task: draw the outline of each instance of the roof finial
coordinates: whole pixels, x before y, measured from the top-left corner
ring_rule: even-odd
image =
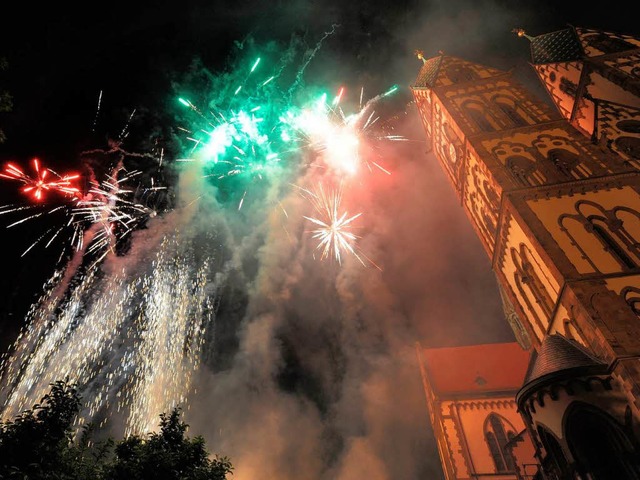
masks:
[[[421,50],[415,50],[415,52],[414,52],[418,59],[422,60],[423,64],[426,63],[426,60],[424,56],[424,52]]]
[[[512,31],[512,33],[514,33],[518,35],[518,37],[524,37],[528,39],[530,41],[531,41],[535,38],[527,34],[526,33],[524,29],[520,28],[514,28]]]

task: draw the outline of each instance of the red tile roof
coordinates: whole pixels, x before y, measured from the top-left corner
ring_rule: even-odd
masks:
[[[423,358],[429,381],[436,394],[441,396],[465,393],[484,393],[494,391],[517,390],[522,387],[530,357],[529,353],[521,348],[516,342],[456,347],[436,348],[423,349]]]

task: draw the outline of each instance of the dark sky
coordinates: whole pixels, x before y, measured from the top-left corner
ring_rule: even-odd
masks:
[[[0,161],[24,162],[37,155],[54,168],[77,168],[79,152],[87,148],[100,147],[120,132],[134,108],[138,113],[132,122],[143,132],[165,110],[170,99],[170,82],[185,71],[195,57],[201,58],[204,66],[214,71],[224,68],[235,43],[251,35],[259,42],[272,40],[285,43],[294,35],[303,36],[311,46],[336,23],[341,27],[327,40],[309,69],[306,80],[345,83],[364,85],[373,92],[394,84],[409,86],[419,66],[412,54],[417,47],[432,55],[440,50],[499,68],[516,68],[517,75],[540,95],[545,96],[527,64],[529,57],[527,42],[510,34],[512,27],[523,27],[532,35],[559,29],[568,24],[633,33],[637,27],[631,15],[624,14],[624,2],[614,4],[605,11],[585,7],[584,2],[539,0],[421,1],[416,0],[382,1],[264,1],[190,1],[178,2],[101,2],[80,9],[49,3],[36,7],[27,2],[15,3],[13,15],[5,16],[0,33],[0,53],[8,59],[9,69],[0,74],[0,86],[13,94],[14,111],[0,116],[0,124],[9,139],[0,146]],[[23,311],[34,294],[25,293],[41,284],[49,274],[47,266],[41,274],[36,265],[47,263],[47,252],[37,252],[24,262],[13,260],[27,240],[38,232],[2,233],[9,268],[21,281],[4,278],[0,283],[3,298],[8,298],[2,311],[6,320],[7,310]],[[15,200],[13,185],[4,183],[0,195],[0,202],[9,203]],[[96,129],[92,131],[98,95],[103,90],[102,110]],[[29,288],[15,288],[24,282]],[[18,306],[10,299],[17,296]]]
[[[238,462],[241,480],[260,470],[265,478],[372,478],[436,478],[440,474],[435,447],[426,427],[427,418],[413,354],[414,342],[437,346],[513,340],[501,314],[496,287],[487,257],[434,157],[427,155],[415,109],[409,104],[401,128],[413,141],[387,152],[398,160],[392,181],[380,181],[375,192],[362,188],[353,192],[366,209],[372,234],[363,239],[363,246],[385,258],[385,273],[367,274],[351,266],[327,283],[327,269],[304,270],[315,263],[296,257],[295,263],[275,240],[264,239],[259,252],[272,254],[259,264],[254,280],[246,290],[245,320],[229,321],[232,347],[223,369],[219,364],[203,374],[191,414],[192,422],[215,448]],[[514,68],[519,79],[544,96],[529,65],[528,43],[510,32],[520,26],[533,36],[572,25],[638,34],[637,20],[618,2],[605,11],[589,8],[586,2],[540,0],[514,1],[501,0],[291,1],[270,2],[212,1],[90,3],[83,9],[52,3],[37,8],[28,1],[13,5],[14,13],[4,16],[0,33],[0,54],[8,59],[9,69],[0,73],[0,87],[13,93],[14,111],[0,116],[8,141],[0,146],[0,163],[11,161],[23,164],[36,155],[54,169],[79,168],[79,153],[90,148],[103,148],[119,134],[134,108],[138,112],[129,128],[141,138],[171,117],[174,100],[171,84],[187,71],[196,56],[212,73],[225,69],[235,45],[250,36],[258,43],[274,41],[286,44],[293,35],[303,39],[311,49],[334,24],[340,26],[328,37],[305,73],[306,84],[321,83],[333,89],[343,84],[362,86],[375,93],[397,83],[401,88],[398,99],[411,100],[408,88],[421,65],[412,52],[419,47],[428,56],[443,52],[502,69]],[[6,230],[0,214],[0,235],[4,251],[0,281],[0,341],[3,351],[15,335],[31,302],[38,297],[57,256],[37,247],[23,258],[19,256],[36,233],[37,226]],[[265,400],[252,397],[244,378],[264,374],[253,363],[270,366],[278,375]],[[13,183],[1,181],[0,205],[19,201]],[[335,355],[345,360],[338,381],[330,375]],[[270,312],[269,320],[249,321],[253,310]],[[286,289],[289,296],[286,313],[275,302]],[[101,114],[92,132],[99,91],[103,92]],[[332,312],[351,320],[354,324],[338,325]],[[255,344],[266,345],[269,362]],[[300,210],[299,201],[289,198],[293,211]],[[382,343],[385,355],[370,354]],[[319,448],[326,457],[319,460],[314,450]]]
[[[0,52],[10,64],[7,71],[0,73],[0,85],[14,96],[14,111],[0,116],[0,124],[9,139],[0,146],[0,161],[24,162],[37,155],[54,168],[76,168],[80,150],[104,145],[107,138],[117,136],[134,108],[138,113],[132,122],[143,130],[165,110],[171,93],[170,82],[185,71],[195,57],[201,58],[204,66],[213,71],[224,68],[234,44],[250,35],[258,42],[274,40],[285,43],[294,35],[303,36],[311,47],[334,23],[341,26],[325,43],[304,80],[354,84],[365,85],[372,92],[396,83],[407,88],[419,68],[412,52],[418,47],[431,56],[439,50],[501,68],[515,67],[518,76],[544,96],[527,64],[529,55],[527,43],[509,32],[514,27],[523,27],[533,35],[558,29],[568,24],[632,33],[637,27],[631,15],[624,14],[624,2],[614,4],[605,11],[586,7],[584,2],[539,0],[421,1],[415,0],[377,1],[197,1],[178,2],[99,2],[77,9],[50,2],[36,8],[28,2],[15,3],[12,15],[5,15],[0,33]],[[16,263],[8,259],[11,270],[31,287],[42,282],[48,274],[36,271],[40,258]],[[26,294],[15,292],[15,279],[1,281],[3,297]],[[96,130],[91,132],[99,91],[103,91],[102,111]],[[8,258],[16,255],[17,251],[9,232],[2,234]],[[12,185],[4,183],[0,198],[5,203],[15,200]],[[17,235],[30,238],[25,229]]]

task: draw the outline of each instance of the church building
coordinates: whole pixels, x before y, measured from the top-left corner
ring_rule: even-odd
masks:
[[[509,351],[514,347],[504,345],[465,347],[487,349],[513,359],[489,366],[499,371],[478,375],[482,378],[516,378],[498,370],[518,366],[523,352],[530,358],[519,384],[507,389],[486,383],[485,397],[509,392],[522,423],[505,412],[488,410],[482,427],[456,435],[460,444],[452,447],[442,403],[448,394],[437,381],[438,350],[420,352],[425,389],[446,478],[486,478],[478,475],[492,473],[492,478],[581,479],[640,479],[640,38],[575,27],[558,31],[533,37],[518,29],[516,33],[530,42],[533,68],[551,97],[553,106],[534,97],[509,73],[443,54],[428,59],[418,52],[423,64],[412,90],[430,146],[450,181],[490,260],[503,296],[506,315],[522,352]],[[469,463],[483,446],[493,460],[491,471],[477,470]],[[530,459],[518,458],[517,435],[521,446],[531,442],[536,473],[518,466],[531,464]],[[474,390],[456,393],[456,402],[475,402]],[[473,367],[462,349],[451,359]],[[466,468],[451,459],[466,458]]]

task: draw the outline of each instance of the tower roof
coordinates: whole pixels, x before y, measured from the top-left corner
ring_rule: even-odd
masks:
[[[543,34],[533,37],[527,34],[521,29],[515,29],[519,36],[523,36],[530,40],[532,61],[533,65],[552,63],[576,61],[585,58],[640,49],[640,39],[634,36],[621,34],[599,30],[571,26],[564,29],[549,33]]]
[[[525,379],[525,385],[535,381],[547,375],[579,367],[587,367],[606,366],[606,364],[589,353],[584,347],[574,340],[565,338],[564,336],[557,334],[545,336],[537,352],[532,355]]]
[[[533,37],[529,37],[531,41],[531,45],[532,63],[539,64],[572,61],[583,57],[584,53],[581,42],[574,28],[570,27],[565,29]]]

